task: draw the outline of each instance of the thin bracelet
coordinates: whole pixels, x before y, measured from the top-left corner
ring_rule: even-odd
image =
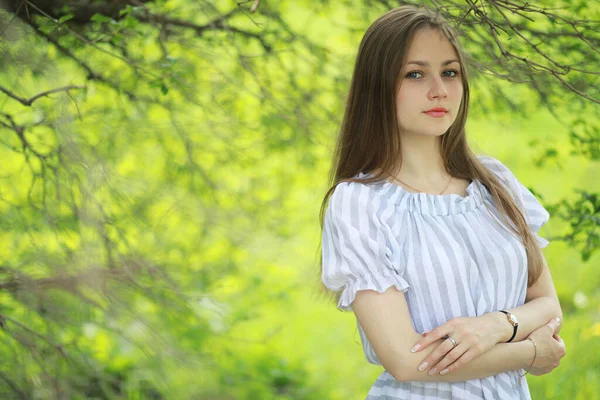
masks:
[[[532,369],[530,368],[532,367],[537,355],[537,346],[534,340],[530,337],[526,338],[532,341],[531,342],[534,344],[534,357],[528,369]],[[525,370],[526,372],[522,375],[521,375],[517,372],[519,376],[519,377],[523,377],[530,371],[526,370]]]

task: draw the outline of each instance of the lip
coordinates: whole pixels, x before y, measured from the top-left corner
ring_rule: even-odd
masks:
[[[426,114],[432,117],[436,118],[440,118],[445,116],[448,111],[448,110],[442,107],[436,107],[424,112]]]
[[[434,112],[444,112],[444,113],[448,111],[448,110],[442,107],[437,107],[429,110],[425,111],[425,113]]]

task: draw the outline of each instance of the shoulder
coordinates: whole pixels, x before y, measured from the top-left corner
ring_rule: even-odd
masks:
[[[486,155],[478,155],[477,157],[484,167],[496,175],[504,185],[509,187],[510,189],[515,190],[515,186],[518,186],[516,181],[516,177],[510,169],[506,165],[496,158]]]
[[[518,200],[520,206],[528,209],[528,211],[536,210],[542,207],[531,191],[526,187],[508,167],[498,160],[490,156],[478,156],[481,162],[492,172],[498,177],[501,184],[509,190],[513,196],[514,199]]]
[[[477,157],[480,162],[488,169],[494,173],[504,175],[508,174],[512,174],[508,167],[499,160],[491,156],[485,155],[478,155]]]
[[[366,184],[359,182],[339,182],[330,197],[327,212],[329,218],[338,219],[353,225],[358,225],[367,219],[380,221],[388,218],[394,211],[394,204],[385,196],[381,192],[380,187],[376,184]]]

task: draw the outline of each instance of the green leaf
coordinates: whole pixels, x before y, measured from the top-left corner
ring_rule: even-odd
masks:
[[[160,87],[161,89],[162,94],[165,95],[167,94],[169,89],[168,88],[164,83],[161,83]]]
[[[117,33],[113,35],[111,39],[112,42],[117,45],[121,44],[123,40],[123,35],[119,34],[121,33]]]
[[[132,29],[137,27],[139,23],[139,20],[134,17],[130,15],[127,15],[127,16],[123,21],[122,23],[124,27],[131,28],[133,28]]]
[[[119,16],[124,16],[122,15],[128,14],[132,11],[133,7],[131,5],[127,5],[125,8],[119,11]]]
[[[43,25],[38,28],[40,31],[46,34],[49,34],[57,29],[57,25],[55,24],[51,24],[53,25]]]
[[[93,21],[100,22],[105,22],[110,23],[114,21],[111,18],[101,14],[97,13],[91,17],[92,22]]]
[[[72,14],[68,14],[59,18],[58,23],[61,24],[64,22],[69,20],[73,18],[75,16]]]

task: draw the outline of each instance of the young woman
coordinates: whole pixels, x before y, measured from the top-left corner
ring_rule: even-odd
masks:
[[[322,282],[328,290],[335,293],[339,310],[353,310],[367,360],[385,368],[368,393],[367,399],[531,399],[527,383],[521,376],[528,372],[538,375],[550,372],[565,354],[564,343],[558,334],[562,312],[542,250],[549,242],[537,234],[550,215],[503,163],[490,156],[474,156],[467,143],[464,130],[470,101],[464,54],[453,29],[434,11],[403,5],[384,14],[369,27],[360,44],[331,176],[333,185],[326,195],[321,208],[322,234]]]

